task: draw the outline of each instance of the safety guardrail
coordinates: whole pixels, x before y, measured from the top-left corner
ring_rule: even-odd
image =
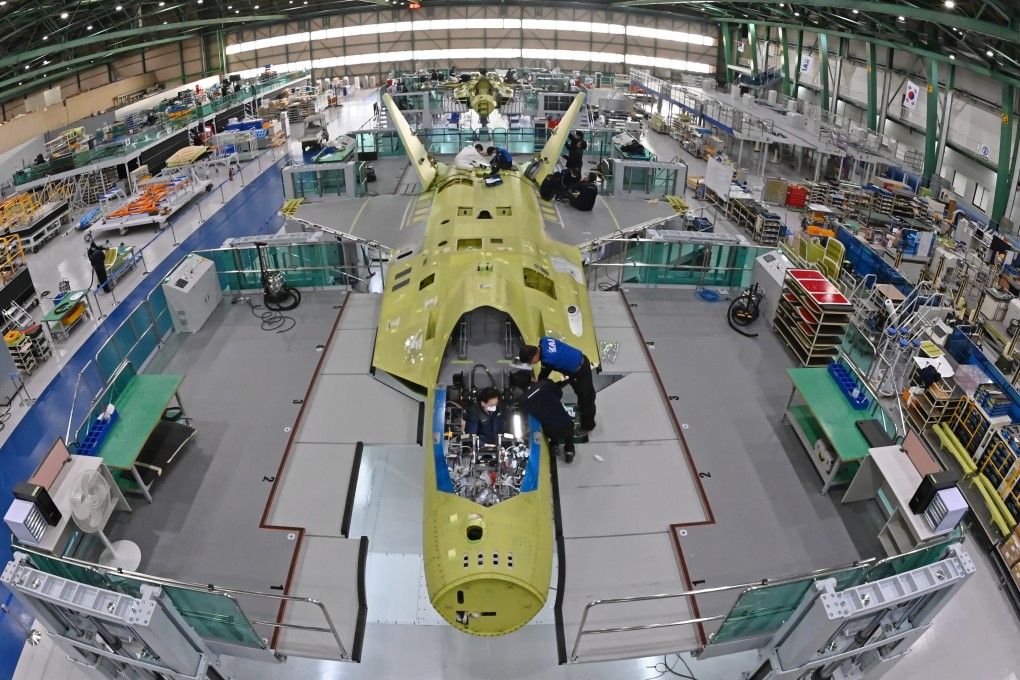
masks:
[[[342,660],[347,661],[351,659],[326,605],[319,600],[301,596],[218,587],[212,584],[199,584],[114,568],[106,567],[100,564],[49,554],[29,546],[20,544],[12,536],[12,550],[43,558],[46,562],[54,561],[98,574],[105,581],[107,576],[113,577],[110,589],[116,590],[116,584],[126,579],[140,581],[153,585],[180,589],[205,594],[221,595],[234,600],[239,611],[251,625],[259,625],[277,629],[290,629],[329,634],[333,637]],[[310,605],[320,610],[326,627],[289,624],[280,622],[254,620],[247,616],[237,601],[238,597],[261,599],[300,605]],[[41,571],[48,571],[40,565]]]

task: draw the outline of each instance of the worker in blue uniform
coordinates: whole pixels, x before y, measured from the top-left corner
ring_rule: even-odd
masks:
[[[468,407],[465,414],[465,433],[473,435],[477,435],[483,444],[495,445],[498,441],[498,435],[506,431],[505,426],[505,411],[502,406],[499,393],[494,387],[482,388],[476,400]]]
[[[538,346],[524,345],[520,351],[519,358],[522,363],[533,365],[541,362],[542,367],[538,376],[540,380],[548,377],[553,370],[565,376],[573,388],[578,400],[578,406],[580,413],[580,430],[588,431],[595,428],[595,392],[590,361],[580,350],[566,343],[549,336],[545,336],[540,339]]]
[[[518,370],[511,374],[511,385],[523,391],[517,402],[518,407],[537,421],[547,439],[551,456],[557,456],[562,441],[566,463],[571,463],[575,457],[574,432],[574,421],[562,403],[562,389],[559,384],[547,378],[538,379],[532,371]]]
[[[489,146],[486,151],[486,155],[491,158],[491,162],[493,174],[498,174],[499,171],[512,169],[512,158],[510,154],[506,149],[499,147]]]

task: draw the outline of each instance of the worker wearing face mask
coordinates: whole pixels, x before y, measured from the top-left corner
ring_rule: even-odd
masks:
[[[499,434],[506,432],[505,425],[505,414],[498,391],[492,387],[482,388],[478,395],[477,401],[471,404],[467,409],[465,417],[465,433],[473,435],[477,435],[482,443],[493,445],[497,444]]]

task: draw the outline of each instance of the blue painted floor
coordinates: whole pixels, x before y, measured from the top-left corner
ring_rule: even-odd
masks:
[[[282,162],[266,170],[210,218],[167,257],[112,311],[39,396],[37,401],[0,449],[0,498],[11,498],[14,484],[28,479],[57,437],[64,435],[72,400],[76,376],[113,332],[184,255],[195,250],[219,247],[225,238],[275,232],[282,226],[282,219],[276,215],[284,200],[282,183],[278,169]],[[11,616],[0,613],[0,678],[12,678],[24,644],[25,632]],[[0,601],[8,604],[12,615],[23,621],[28,614],[21,608],[8,590],[0,585]],[[0,568],[13,558],[10,544],[3,540],[0,544]]]

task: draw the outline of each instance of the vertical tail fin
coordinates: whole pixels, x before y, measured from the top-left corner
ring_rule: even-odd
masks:
[[[541,151],[538,162],[542,165],[534,177],[535,184],[541,185],[542,181],[552,172],[562,152],[571,128],[585,102],[585,96],[584,92],[579,92],[558,125],[555,132]]]
[[[415,136],[408,123],[389,94],[384,94],[382,100],[387,108],[404,146],[412,166],[419,177],[423,190],[427,190],[431,185],[437,174],[436,168],[428,158],[428,153],[419,139]]]

